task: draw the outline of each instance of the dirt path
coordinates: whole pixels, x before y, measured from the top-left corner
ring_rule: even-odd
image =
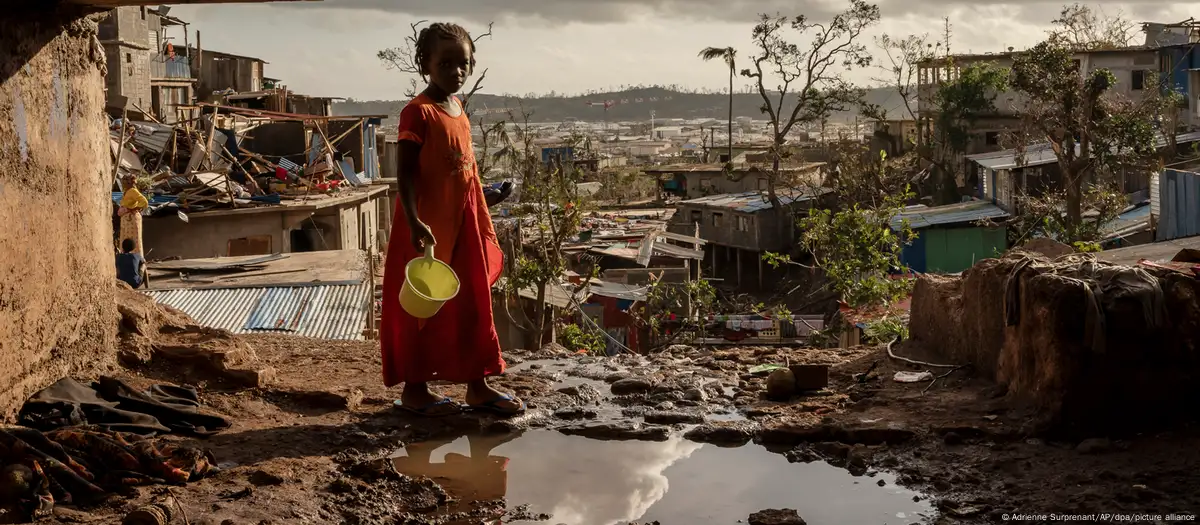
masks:
[[[1030,412],[1008,406],[999,391],[959,370],[934,383],[900,384],[890,379],[896,370],[917,370],[887,358],[885,349],[782,350],[758,348],[715,350],[680,347],[653,357],[600,358],[548,353],[523,353],[507,356],[513,369],[496,383],[529,402],[530,415],[511,421],[471,414],[434,420],[405,417],[390,407],[396,393],[381,388],[378,349],[370,342],[341,343],[280,336],[235,337],[255,350],[259,363],[275,367],[275,379],[267,388],[239,388],[194,369],[153,362],[126,373],[132,383],[174,382],[200,385],[205,404],[235,421],[230,430],[198,444],[211,450],[224,470],[215,477],[172,490],[192,524],[331,523],[483,523],[496,518],[556,521],[551,517],[530,515],[520,501],[478,501],[455,488],[396,474],[386,457],[409,443],[474,434],[544,429],[602,439],[664,440],[669,435],[684,434],[691,440],[734,446],[757,441],[797,462],[824,461],[858,475],[877,470],[895,472],[901,484],[927,494],[941,512],[936,523],[996,523],[1007,513],[1188,513],[1200,511],[1195,430],[1060,443],[1032,436]],[[782,403],[764,401],[765,378],[747,373],[752,366],[788,362],[833,364],[828,390]],[[61,510],[57,523],[115,523],[138,503],[172,498],[149,486],[135,498],[83,513]],[[441,391],[461,399],[462,389],[446,386]]]

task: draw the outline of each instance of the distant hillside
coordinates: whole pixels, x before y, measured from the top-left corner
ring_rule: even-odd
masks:
[[[608,120],[613,121],[641,121],[650,119],[650,111],[654,110],[656,119],[679,118],[686,119],[703,118],[726,119],[728,112],[728,95],[680,92],[658,87],[652,87],[582,96],[525,98],[483,94],[477,94],[471,101],[473,108],[505,108],[522,106],[532,112],[531,121],[560,121],[570,118],[588,121],[601,121],[606,117],[603,108],[588,103],[610,100],[619,102],[608,110]],[[335,115],[385,114],[395,118],[405,101],[347,101],[334,104]],[[892,88],[874,88],[867,91],[867,102],[880,105],[898,118],[903,111],[902,100]],[[765,119],[765,115],[760,110],[763,101],[758,94],[734,94],[734,116]],[[855,117],[854,111],[833,115],[832,121],[850,121]]]

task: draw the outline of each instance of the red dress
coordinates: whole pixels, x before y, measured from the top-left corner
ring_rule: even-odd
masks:
[[[380,334],[384,382],[389,387],[401,383],[439,381],[463,383],[502,373],[505,367],[493,318],[491,288],[501,275],[503,257],[485,201],[473,150],[470,121],[465,114],[453,117],[431,99],[422,94],[409,102],[400,115],[399,140],[420,143],[419,174],[414,186],[418,216],[429,227],[436,241],[435,256],[452,267],[461,281],[460,290],[433,318],[421,321],[407,314],[399,304],[399,295],[403,283],[405,264],[419,255],[413,248],[402,202],[397,199],[385,266],[381,330]]]

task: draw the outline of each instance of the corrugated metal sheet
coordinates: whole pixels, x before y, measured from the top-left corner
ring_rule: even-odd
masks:
[[[1141,231],[1145,228],[1149,228],[1151,209],[1150,205],[1140,205],[1119,215],[1116,219],[1109,223],[1104,225],[1102,229],[1104,233],[1110,236],[1127,235]]]
[[[1200,174],[1166,168],[1159,177],[1158,190],[1160,205],[1160,213],[1158,217],[1156,240],[1163,241],[1200,234]]]
[[[141,151],[148,151],[154,153],[161,153],[168,147],[170,139],[173,137],[174,127],[169,125],[161,124],[149,122],[130,123],[136,127],[136,132],[133,138],[134,145]]]
[[[310,286],[301,288],[273,288],[266,291],[260,298],[244,326],[245,330],[275,330],[293,332],[298,330],[305,316],[308,312],[314,297],[314,291]]]
[[[1024,167],[1031,167],[1053,163],[1057,161],[1057,157],[1048,143],[1032,145],[1026,148],[1024,162],[1018,165],[1015,150],[1010,150],[972,155],[965,157],[969,160],[989,169],[1010,169]],[[1200,141],[1200,132],[1191,132],[1176,135],[1176,144],[1185,144]],[[1156,140],[1156,148],[1162,148],[1168,146],[1165,137],[1159,136]],[[1078,153],[1078,144],[1076,149]]]
[[[1161,217],[1160,178],[1160,174],[1156,172],[1151,174],[1150,183],[1149,196],[1151,203],[1151,214],[1156,217]]]
[[[768,198],[767,192],[761,191],[751,191],[747,192],[714,195],[683,201],[682,204],[698,205],[722,208],[726,208],[745,213],[753,213],[771,209],[772,205]],[[777,192],[777,196],[784,205],[811,200],[813,196],[806,192]],[[826,193],[831,190],[822,187],[821,192]]]
[[[361,284],[296,287],[154,290],[144,292],[156,301],[182,310],[203,326],[225,329],[235,333],[258,333],[283,331],[293,335],[334,340],[361,340],[366,327],[372,290],[368,283]],[[274,326],[278,321],[279,328],[257,328],[264,326]]]
[[[921,229],[936,225],[949,224],[969,223],[985,219],[995,219],[1009,217],[1008,213],[994,204],[983,201],[972,201],[963,203],[935,207],[915,206],[909,207],[892,219],[891,224],[892,228],[899,228],[902,220],[907,219],[912,229]]]

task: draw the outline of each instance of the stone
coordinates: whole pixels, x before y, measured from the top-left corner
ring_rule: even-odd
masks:
[[[569,426],[560,428],[560,432],[566,435],[573,435],[602,440],[630,440],[653,441],[667,441],[670,434],[670,428],[663,426],[654,426],[642,428],[637,422],[629,421],[617,421]]]
[[[611,388],[612,393],[619,396],[628,395],[640,394],[648,392],[653,388],[653,384],[649,380],[642,378],[625,378],[612,383]]]
[[[565,420],[594,419],[598,417],[598,412],[594,410],[580,407],[565,407],[554,412],[554,417]]]
[[[771,372],[767,379],[766,394],[767,399],[778,401],[785,401],[791,398],[796,392],[796,382],[793,372],[789,369],[784,368]]]
[[[646,423],[666,425],[681,424],[697,424],[705,422],[702,415],[683,412],[653,412],[645,415],[644,419]]]
[[[255,486],[272,486],[281,485],[286,481],[285,478],[275,473],[260,469],[254,472],[249,476],[248,481]]]
[[[1077,451],[1083,454],[1098,454],[1106,452],[1112,449],[1112,444],[1110,440],[1101,438],[1093,438],[1082,441],[1076,448]]]
[[[943,437],[943,442],[947,445],[953,446],[960,445],[964,442],[962,435],[956,432],[947,432]]]
[[[594,387],[586,383],[584,384],[567,386],[558,390],[558,392],[569,396],[580,398],[585,401],[597,400],[603,397],[601,392]]]
[[[684,391],[684,399],[690,401],[701,402],[705,402],[708,400],[708,396],[706,392],[702,389],[698,388],[692,388]]]
[[[848,466],[865,470],[871,464],[874,453],[868,446],[853,446],[847,455],[847,462]]]
[[[804,365],[791,365],[789,368],[793,375],[797,391],[811,391],[824,389],[828,386],[829,380],[829,365],[819,364],[806,364]]]
[[[224,375],[230,380],[244,387],[251,388],[263,388],[273,383],[278,375],[276,369],[272,367],[265,367],[261,369],[232,369],[224,371]]]
[[[697,443],[707,443],[721,445],[741,446],[749,442],[752,437],[752,433],[749,429],[742,426],[701,425],[685,433],[684,438]]]
[[[796,510],[792,509],[769,509],[756,512],[750,515],[747,521],[748,525],[807,525]]]

